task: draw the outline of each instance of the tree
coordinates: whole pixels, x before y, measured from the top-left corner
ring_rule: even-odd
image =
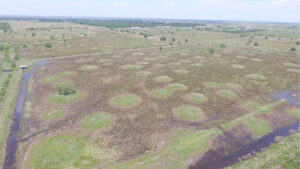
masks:
[[[162,41],[166,41],[166,37],[161,37],[160,40]]]
[[[161,52],[163,50],[162,46],[160,46],[159,49]]]
[[[49,43],[45,43],[44,46],[47,48],[51,48],[52,47],[51,43],[47,42]]]
[[[221,49],[222,48],[225,48],[226,46],[226,45],[222,43],[223,44],[220,44]]]

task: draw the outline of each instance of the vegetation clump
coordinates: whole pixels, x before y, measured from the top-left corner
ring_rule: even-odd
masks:
[[[138,105],[142,102],[142,97],[136,95],[130,94],[122,94],[124,95],[119,95],[111,98],[109,101],[110,105],[113,107],[119,108],[122,109],[130,108]]]
[[[99,112],[95,113],[86,118],[85,123],[84,121],[83,127],[88,130],[95,130],[100,129],[108,125],[109,125],[113,118],[112,117],[112,116],[106,113],[102,112]]]
[[[176,115],[185,120],[192,121],[196,121],[203,120],[205,117],[204,112],[199,108],[195,106],[191,105],[182,105],[178,107],[174,110]]]

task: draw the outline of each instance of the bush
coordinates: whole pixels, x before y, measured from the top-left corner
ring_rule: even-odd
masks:
[[[215,52],[213,48],[209,48],[209,53],[214,53]]]
[[[61,95],[67,96],[68,95],[75,94],[76,93],[75,89],[71,86],[65,86],[61,87],[58,87],[58,94]]]
[[[226,46],[226,45],[222,43],[223,44],[220,44],[221,49],[222,48],[225,48]]]
[[[51,43],[46,43],[43,45],[47,48],[51,48],[52,47]]]
[[[295,50],[296,52],[296,48],[290,48],[290,51],[294,52]]]
[[[147,38],[149,36],[145,34],[144,33],[144,38]]]
[[[32,33],[32,36],[36,36],[36,34],[34,33]]]
[[[185,43],[188,43],[188,39],[185,39]]]
[[[258,46],[259,45],[256,41],[254,44],[254,46]]]
[[[174,38],[172,38],[172,40],[174,43],[176,39]]]
[[[166,37],[161,37],[160,40],[162,41],[166,41]]]
[[[300,45],[300,41],[298,41],[297,40],[296,45]]]

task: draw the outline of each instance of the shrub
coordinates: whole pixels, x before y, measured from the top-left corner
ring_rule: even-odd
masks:
[[[220,44],[221,49],[222,48],[225,48],[226,46],[226,45],[222,43],[223,44]]]
[[[258,46],[259,45],[256,41],[254,44],[254,46]]]
[[[144,33],[144,38],[147,38],[149,36],[145,34]]]
[[[161,37],[160,40],[162,41],[166,41],[166,37]]]
[[[296,45],[300,45],[300,41],[298,41],[297,40]]]
[[[296,48],[290,48],[290,51],[294,52],[295,50],[296,52]]]
[[[47,48],[51,48],[52,47],[51,43],[46,43],[43,45]]]
[[[67,96],[68,95],[75,94],[76,93],[75,89],[71,86],[60,86],[62,87],[58,87],[58,93],[59,95],[63,95]]]
[[[188,39],[185,39],[185,43],[188,43]]]
[[[215,52],[213,48],[209,48],[209,53],[214,53]]]
[[[33,32],[32,35],[33,36],[37,35]]]
[[[174,38],[172,38],[172,40],[174,43],[176,39]]]

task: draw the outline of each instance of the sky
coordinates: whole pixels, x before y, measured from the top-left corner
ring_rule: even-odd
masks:
[[[96,17],[119,17],[142,18],[157,18],[180,19],[218,20],[260,21],[287,22],[300,22],[300,0],[147,0],[149,1],[141,0],[0,0],[1,8],[0,15],[17,15],[40,16],[73,16]]]

